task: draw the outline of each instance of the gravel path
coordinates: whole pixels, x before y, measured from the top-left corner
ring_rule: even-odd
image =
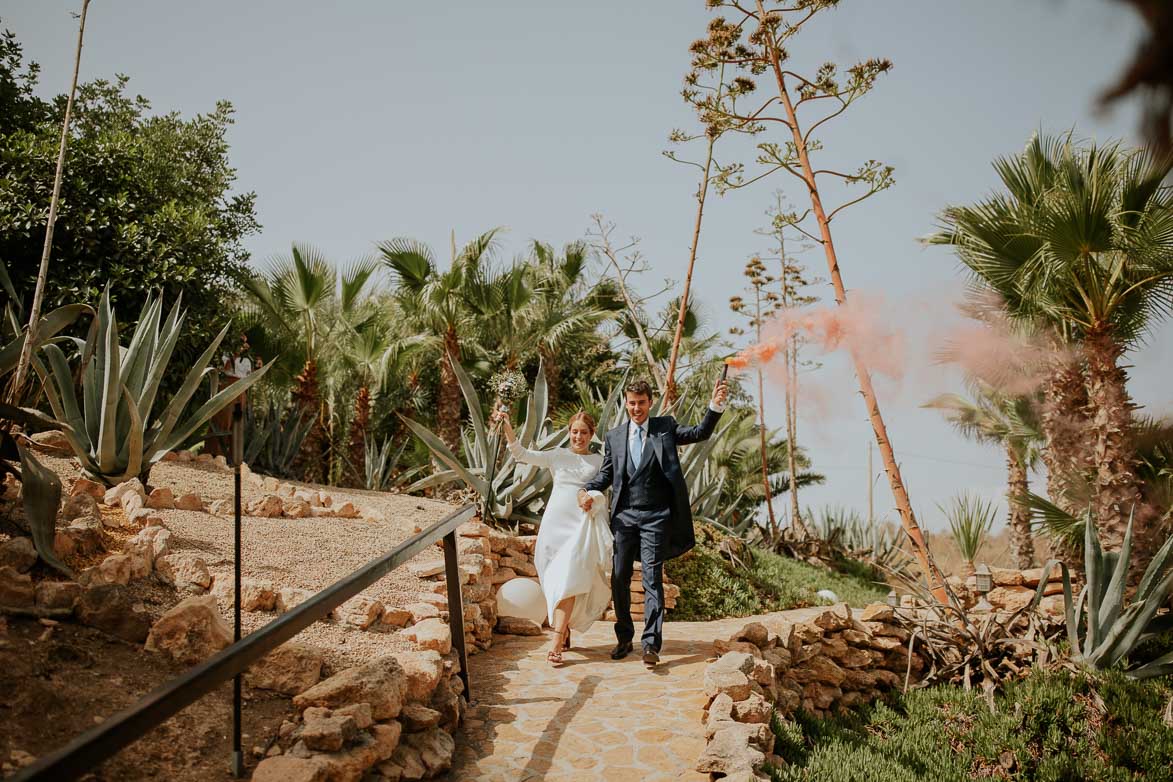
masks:
[[[449,503],[411,496],[289,482],[295,487],[323,491],[333,497],[335,506],[350,500],[367,518],[350,519],[309,517],[297,519],[244,517],[242,524],[242,577],[270,581],[277,588],[289,586],[317,592],[369,561],[383,555],[406,538],[456,509]],[[232,581],[233,520],[197,511],[165,510],[158,512],[173,534],[172,546],[178,552],[201,555],[218,582]],[[363,631],[339,623],[318,622],[298,635],[296,640],[325,648],[329,666],[334,669],[362,662],[390,650],[411,648],[410,644],[395,633]],[[197,492],[208,506],[216,499],[233,498],[233,472],[210,463],[162,462],[151,471],[152,487],[169,487],[177,497],[186,492]],[[417,602],[420,592],[431,592],[434,584],[417,578],[402,566],[362,593],[392,607]],[[62,477],[66,489],[80,473],[71,460],[47,458],[46,462]],[[271,611],[242,614],[243,632],[248,633],[277,618]],[[242,491],[245,505],[267,493],[246,481]],[[219,601],[227,619],[231,616],[230,594]],[[427,551],[416,559],[432,558]]]

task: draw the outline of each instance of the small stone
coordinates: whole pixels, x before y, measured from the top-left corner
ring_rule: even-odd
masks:
[[[69,497],[64,501],[60,515],[62,521],[69,522],[79,519],[88,519],[101,520],[101,515],[97,500],[90,493],[81,493]]]
[[[70,496],[73,497],[83,495],[89,496],[97,500],[102,500],[106,492],[106,487],[102,484],[83,477],[79,477],[75,481],[70,491]]]
[[[130,642],[141,643],[147,638],[151,626],[149,617],[135,608],[125,587],[120,585],[99,585],[86,589],[82,594],[75,609],[75,614],[81,623]]]
[[[235,507],[234,500],[224,499],[216,499],[210,505],[209,512],[213,515],[224,517],[234,517],[235,511]]]
[[[209,595],[186,598],[166,613],[152,626],[146,642],[146,650],[163,653],[180,663],[190,665],[201,662],[232,643],[232,632],[219,612],[215,597]]]
[[[30,438],[37,450],[53,455],[66,457],[73,456],[73,451],[68,439],[63,432],[56,430],[49,430],[33,434]]]
[[[358,731],[355,718],[345,715],[330,715],[314,714],[315,709],[306,709],[305,720],[300,736],[310,750],[335,752],[341,749],[345,743],[354,738]]]
[[[374,722],[372,707],[369,703],[357,703],[338,708],[333,711],[334,715],[351,716],[355,721],[357,726],[360,730],[364,730],[370,727]]]
[[[339,607],[338,612],[344,622],[352,626],[365,630],[380,620],[383,612],[383,606],[380,601],[361,595],[359,595],[345,602]]]
[[[436,618],[440,618],[440,610],[436,605],[425,603],[415,603],[405,606],[405,610],[409,611],[411,615],[411,622],[417,623],[427,619]],[[446,599],[444,604],[446,608]]]
[[[313,596],[313,593],[307,590],[291,587],[283,587],[278,590],[275,604],[276,610],[280,613],[284,613]]]
[[[334,509],[335,515],[341,518],[358,518],[360,513],[356,506],[352,503],[348,501],[343,503]]]
[[[439,685],[444,672],[444,662],[439,653],[435,651],[401,651],[393,653],[405,675],[405,696],[410,702],[428,702]]]
[[[277,518],[281,516],[283,512],[283,501],[281,497],[275,494],[268,494],[248,507],[248,511],[249,515],[265,518]]]
[[[190,554],[170,554],[159,558],[155,564],[157,574],[161,580],[181,590],[204,591],[212,586],[212,577],[204,560],[197,556]]]
[[[205,507],[204,502],[198,494],[193,492],[189,492],[178,497],[175,501],[175,509],[193,511],[203,511]]]
[[[298,695],[317,684],[321,678],[321,672],[324,660],[324,652],[316,647],[296,642],[287,642],[271,652],[250,668],[247,677],[250,687],[269,690],[292,696]]]
[[[381,623],[385,626],[399,628],[406,627],[413,619],[413,613],[407,609],[392,606],[390,607],[385,606],[381,619]]]
[[[438,725],[442,716],[440,712],[418,703],[409,703],[404,706],[399,718],[405,732],[410,733],[415,733],[427,730]]]
[[[171,509],[175,507],[175,498],[171,489],[166,487],[158,487],[151,491],[147,498],[146,505],[147,508],[158,510],[165,509]]]
[[[262,760],[257,766],[252,777],[253,782],[328,782],[328,766],[324,761],[313,757],[300,758],[287,754]]]
[[[136,563],[128,554],[112,554],[103,559],[96,569],[96,584],[114,584],[125,585],[129,584]]]
[[[436,727],[421,733],[417,733],[405,736],[403,740],[412,748],[417,751],[429,777],[435,777],[447,771],[451,766],[455,748],[455,742],[451,735],[439,727]]]
[[[144,528],[128,541],[127,546],[128,553],[132,552],[140,555],[153,565],[156,560],[171,553],[171,545],[172,533],[166,528],[159,526],[150,526]]]
[[[403,631],[403,635],[420,649],[431,649],[442,655],[448,654],[451,650],[451,633],[448,625],[438,619],[427,619]]]
[[[698,772],[715,774],[725,776],[738,772],[755,771],[765,762],[767,752],[772,751],[773,736],[768,725],[762,724],[744,724],[732,723],[715,733],[698,760],[695,768]]]
[[[295,497],[283,501],[283,515],[288,518],[304,518],[311,515],[311,505],[305,500]]]
[[[13,749],[10,754],[10,758],[17,767],[23,768],[32,765],[36,760],[37,757],[26,751],[18,749]]]
[[[526,636],[538,636],[542,634],[542,627],[537,623],[531,620],[524,618],[504,616],[499,616],[496,625],[496,632],[503,634]]]
[[[894,608],[888,605],[881,603],[873,603],[864,608],[859,618],[863,622],[888,622],[893,621],[895,614]]]
[[[81,585],[72,581],[41,581],[35,585],[35,602],[38,607],[51,610],[72,610],[79,600],[82,593]]]
[[[127,519],[137,511],[145,508],[145,502],[142,495],[134,492],[127,492],[120,498],[119,502]]]
[[[766,648],[769,643],[769,631],[761,622],[750,622],[729,638],[732,641],[744,641],[754,645],[760,649]]]
[[[241,609],[250,612],[274,610],[276,606],[277,594],[272,584],[268,582],[251,579],[241,579]]]
[[[293,699],[294,706],[299,709],[315,706],[334,708],[354,703],[367,703],[371,705],[373,717],[378,720],[392,719],[399,715],[403,703],[405,678],[404,671],[395,656],[388,655],[360,666],[346,669],[310,688]]]
[[[705,668],[703,680],[705,693],[711,697],[724,692],[735,702],[746,699],[752,690],[751,680],[755,667],[755,658],[751,655],[740,652],[729,652]]]
[[[11,567],[20,573],[26,573],[36,564],[38,557],[34,544],[29,538],[21,537],[14,537],[0,544],[0,567]]]
[[[19,572],[11,566],[2,566],[0,570],[0,607],[19,609],[32,608],[35,604],[35,588],[30,576]]]

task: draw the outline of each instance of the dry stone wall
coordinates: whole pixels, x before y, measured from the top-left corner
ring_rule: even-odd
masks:
[[[769,780],[762,767],[768,762],[779,765],[783,762],[773,755],[772,714],[787,719],[800,708],[819,718],[885,697],[889,693],[904,686],[906,676],[915,682],[925,667],[924,659],[908,649],[908,633],[895,623],[895,609],[878,603],[856,612],[845,605],[826,611],[809,622],[794,623],[777,616],[749,623],[727,639],[713,642],[718,657],[705,668],[704,686],[708,701],[703,717],[707,746],[695,765],[697,771],[710,774],[710,779]]]

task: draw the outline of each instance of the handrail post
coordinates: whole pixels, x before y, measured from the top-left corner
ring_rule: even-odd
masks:
[[[235,400],[232,419],[232,448],[231,453],[234,475],[234,642],[241,641],[241,575],[242,563],[241,540],[242,490],[241,466],[243,459],[243,394]],[[233,726],[231,768],[232,775],[238,779],[244,776],[244,763],[242,747],[242,673],[236,673],[233,682]]]
[[[467,701],[471,701],[471,696],[464,625],[463,599],[457,549],[456,531],[454,530],[444,536],[443,541],[449,616],[449,626],[453,646],[457,652],[460,666],[459,675],[464,687],[464,694]]]

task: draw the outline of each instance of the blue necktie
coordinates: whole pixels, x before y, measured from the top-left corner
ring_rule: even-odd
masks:
[[[637,432],[632,444],[632,456],[633,464],[638,468],[642,462],[642,451],[644,444],[644,434],[643,425],[637,426]]]

